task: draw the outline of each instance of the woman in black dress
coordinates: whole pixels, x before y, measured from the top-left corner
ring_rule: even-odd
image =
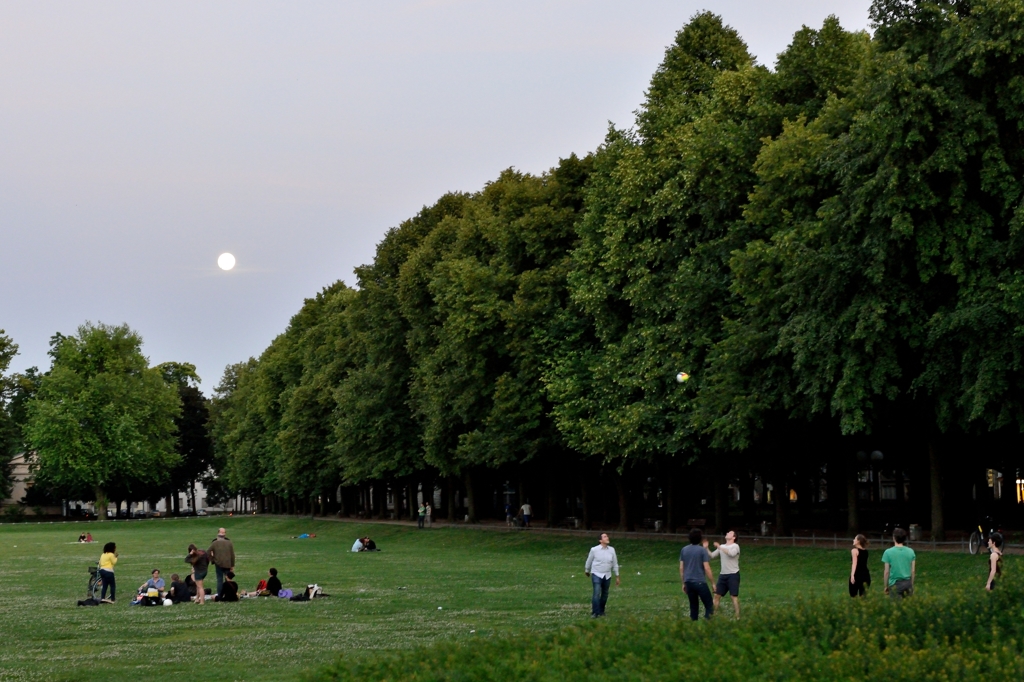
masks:
[[[871,582],[868,560],[869,554],[867,537],[858,533],[853,542],[853,547],[851,551],[852,560],[849,584],[849,593],[851,597],[865,596],[867,588]]]

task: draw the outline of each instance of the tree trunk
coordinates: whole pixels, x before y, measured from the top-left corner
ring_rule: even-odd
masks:
[[[773,495],[775,499],[776,523],[776,533],[779,535],[790,535],[788,507],[789,509],[789,488],[787,483],[783,479],[778,479],[774,486]]]
[[[173,513],[176,515],[180,515],[180,494],[176,491],[173,497]]]
[[[675,488],[676,478],[676,463],[673,458],[668,463],[664,484],[665,504],[665,524],[666,532],[671,533],[675,533],[678,522],[678,517],[677,500]]]
[[[727,480],[720,466],[715,466],[712,473],[712,477],[715,511],[715,525],[716,531],[720,534],[724,534],[727,529],[728,519],[728,495]]]
[[[467,470],[464,475],[464,482],[466,490],[466,500],[469,523],[478,523],[476,505],[474,484],[471,472]]]
[[[626,484],[622,475],[617,475],[615,479],[618,496],[619,518],[618,531],[626,531],[630,530],[631,521],[628,512],[628,497]]]
[[[455,481],[453,476],[447,476],[447,497],[446,501],[447,505],[447,520],[451,523],[455,523]]]
[[[97,520],[105,522],[107,519],[107,515],[108,501],[105,493],[101,487],[97,486],[94,489],[94,493],[96,500]]]
[[[192,512],[194,514],[198,512],[196,500],[196,481],[193,479],[190,486]]]
[[[756,522],[757,512],[757,507],[754,499],[755,481],[754,475],[748,470],[741,478],[740,504],[743,512],[744,524],[753,526]]]
[[[939,455],[934,440],[928,446],[930,477],[932,539],[939,541],[945,540],[943,504],[943,493]]]
[[[590,484],[589,486],[585,472],[581,480],[581,491],[582,513],[583,516],[582,523],[584,529],[588,530],[592,530],[592,516],[591,503]]]
[[[857,478],[858,474],[856,460],[851,457],[847,462],[847,475],[846,479],[847,497],[847,533],[851,535],[856,535],[859,531],[860,526],[859,519],[859,503],[857,487]]]
[[[409,520],[413,521],[417,520],[418,516],[417,491],[416,486],[413,482],[409,482],[406,487],[409,504]]]
[[[547,490],[547,524],[549,528],[556,527],[558,522],[558,492],[555,477],[555,473],[549,468],[546,484]]]

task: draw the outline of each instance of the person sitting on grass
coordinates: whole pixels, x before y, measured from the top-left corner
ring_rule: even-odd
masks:
[[[165,591],[165,581],[160,576],[160,572],[158,569],[154,569],[151,573],[151,578],[141,585],[139,588],[139,593],[147,593],[149,589],[155,589],[160,593],[161,597]]]
[[[268,570],[269,576],[266,589],[271,596],[277,596],[282,588],[282,584],[279,578],[277,569],[272,567]]]
[[[378,551],[376,544],[372,539],[367,536],[362,539],[364,547],[363,551]]]
[[[86,538],[85,542],[87,543],[91,543],[93,542],[93,538],[90,531],[86,534]]]
[[[81,533],[78,539],[79,544],[80,543],[85,543],[86,541],[86,537],[85,533]]]
[[[171,575],[171,583],[168,595],[174,604],[184,603],[188,603],[193,595],[192,590],[186,582],[181,581],[180,576],[176,573]]]
[[[239,593],[237,584],[234,580],[235,575],[234,572],[229,570],[224,575],[224,580],[220,590],[213,600],[219,602],[235,602],[239,601]]]
[[[363,542],[363,538],[357,538],[353,545],[351,549],[352,552],[359,552],[364,551],[365,548]]]

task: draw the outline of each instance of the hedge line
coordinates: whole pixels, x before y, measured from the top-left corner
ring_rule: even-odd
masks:
[[[721,618],[705,624],[674,616],[642,620],[588,622],[552,635],[528,634],[462,643],[448,642],[409,651],[383,654],[373,659],[341,660],[306,677],[311,682],[365,680],[413,682],[478,680],[500,682],[523,680],[649,681],[694,679],[715,680],[927,680],[1024,679],[1024,660],[1021,656],[1024,637],[1024,582],[1006,579],[996,592],[986,593],[979,588],[957,589],[938,596],[918,596],[901,603],[890,603],[879,591],[863,600],[840,601],[817,599],[800,600],[794,605],[769,607],[740,622]]]

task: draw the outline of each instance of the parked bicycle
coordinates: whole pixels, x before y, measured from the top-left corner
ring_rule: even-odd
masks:
[[[89,574],[90,576],[87,591],[87,599],[93,599],[100,602],[102,583],[99,573],[98,564],[89,567]]]
[[[996,532],[1002,532],[996,525],[991,516],[985,516],[978,525],[976,530],[971,533],[968,544],[968,550],[971,555],[977,555],[982,548],[987,547],[988,540],[991,535]]]

